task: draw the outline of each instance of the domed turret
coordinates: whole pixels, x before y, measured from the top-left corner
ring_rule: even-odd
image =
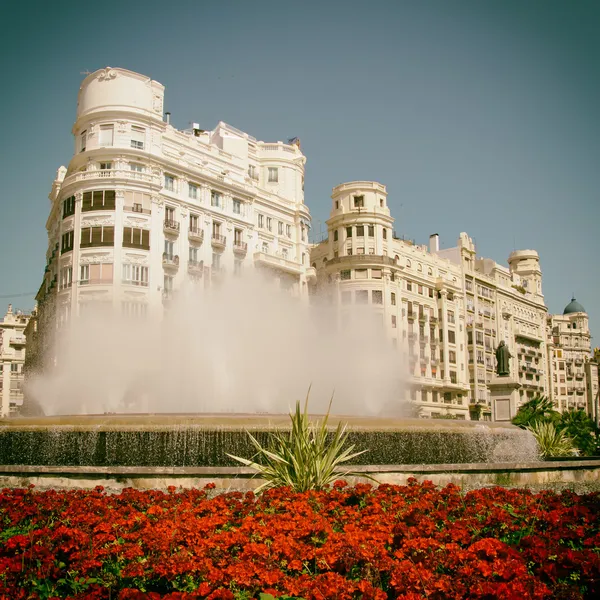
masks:
[[[575,313],[586,313],[585,309],[581,304],[577,302],[574,296],[571,301],[565,308],[563,312],[563,315]]]

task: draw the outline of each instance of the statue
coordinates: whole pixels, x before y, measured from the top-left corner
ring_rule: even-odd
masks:
[[[508,347],[506,346],[504,341],[502,340],[497,348],[495,353],[497,362],[496,374],[500,377],[506,377],[510,375],[510,365],[509,360],[512,356],[509,351]]]

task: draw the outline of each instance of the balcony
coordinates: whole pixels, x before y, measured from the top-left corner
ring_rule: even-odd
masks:
[[[575,359],[574,363],[579,366],[583,365],[584,360],[580,358],[576,358],[578,359]]]
[[[162,258],[162,263],[165,268],[175,270],[179,268],[179,255],[171,255],[164,252]]]
[[[152,210],[143,208],[141,204],[135,204],[131,206],[124,206],[124,211],[127,212],[132,212],[136,213],[150,215]]]
[[[83,279],[79,281],[79,285],[81,286],[100,285],[112,285],[114,280],[110,279],[93,278],[91,279]]]
[[[407,313],[407,317],[409,321],[414,321],[415,317],[416,317],[416,313],[413,311],[408,311]]]
[[[428,317],[424,314],[426,313],[419,313],[419,321],[423,323],[426,322],[427,318]]]
[[[408,332],[408,337],[409,341],[415,341],[417,337],[417,334],[413,332]]]
[[[177,235],[179,234],[180,226],[179,222],[169,219],[165,219],[163,226],[163,230],[165,234]]]
[[[226,247],[226,237],[218,234],[213,233],[212,237],[211,238],[211,243],[214,248],[218,248],[223,249]]]
[[[237,254],[244,254],[244,256],[247,252],[247,243],[240,240],[234,240],[233,251]]]
[[[317,278],[316,269],[313,267],[308,267],[306,270],[306,275],[307,281],[315,281]]]
[[[188,231],[188,239],[191,241],[196,242],[202,244],[204,239],[204,231],[200,229],[196,228],[190,228]]]
[[[290,274],[299,276],[305,271],[305,267],[301,264],[294,262],[282,257],[276,256],[263,252],[254,252],[254,263],[259,266],[280,270]]]
[[[105,169],[101,170],[93,170],[78,172],[68,176],[64,180],[62,186],[65,187],[75,183],[86,181],[91,181],[101,179],[104,186],[107,179],[114,181],[124,180],[129,181],[133,180],[151,184],[159,188],[162,186],[162,180],[160,176],[149,173],[145,173],[134,171],[127,169]]]
[[[578,380],[583,380],[584,378],[584,377],[583,373],[579,373],[575,374],[575,379]]]
[[[9,344],[12,346],[25,346],[26,344],[26,340],[25,336],[13,336],[10,340]]]
[[[432,316],[431,316],[429,320],[432,325],[438,323],[438,317]]]
[[[202,276],[204,267],[202,261],[189,260],[187,269],[190,274],[198,276]]]
[[[420,343],[423,345],[427,344],[429,341],[429,336],[424,335],[426,336],[420,336]]]

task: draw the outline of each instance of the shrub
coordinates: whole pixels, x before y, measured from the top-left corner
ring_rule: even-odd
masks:
[[[528,429],[533,433],[538,445],[541,458],[568,456],[577,455],[579,452],[575,446],[572,439],[568,436],[564,430],[557,429],[553,423],[540,421],[532,424]]]
[[[227,454],[232,458],[256,470],[266,482],[258,488],[257,492],[273,487],[288,486],[294,491],[301,492],[311,490],[320,490],[342,477],[360,475],[349,471],[340,470],[340,465],[365,452],[353,452],[355,445],[346,446],[348,434],[345,423],[339,422],[335,430],[329,432],[328,421],[331,405],[331,400],[327,412],[321,421],[311,422],[308,415],[308,394],[303,412],[300,407],[300,402],[296,402],[295,412],[290,414],[292,429],[288,432],[271,432],[267,447],[263,447],[253,435],[248,432],[251,441],[257,452],[253,460]]]

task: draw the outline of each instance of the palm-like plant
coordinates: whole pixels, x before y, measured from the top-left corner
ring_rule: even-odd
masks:
[[[568,456],[576,456],[579,452],[575,446],[572,439],[568,436],[564,430],[560,430],[551,422],[538,421],[527,427],[534,436],[538,445],[539,451],[542,458]]]
[[[573,439],[575,445],[586,455],[592,455],[595,453],[597,444],[597,432],[595,422],[585,411],[581,410],[570,410],[563,412],[560,418],[559,426],[567,435]]]
[[[548,397],[541,395],[536,395],[528,401],[521,405],[516,415],[512,420],[512,423],[522,428],[528,428],[536,423],[544,421],[547,422],[553,422],[558,420],[560,415],[555,409],[553,403]]]
[[[353,452],[355,445],[346,446],[348,434],[345,424],[339,422],[334,431],[329,431],[328,422],[333,396],[330,401],[327,413],[321,421],[311,422],[308,415],[308,394],[302,411],[298,400],[294,412],[290,414],[291,428],[289,432],[271,432],[268,446],[264,448],[251,433],[247,432],[257,452],[253,460],[227,454],[232,458],[256,470],[261,477],[267,481],[255,491],[259,492],[272,487],[287,486],[298,492],[322,489],[340,477],[353,476],[366,476],[347,470],[341,470],[339,466],[367,451]]]

